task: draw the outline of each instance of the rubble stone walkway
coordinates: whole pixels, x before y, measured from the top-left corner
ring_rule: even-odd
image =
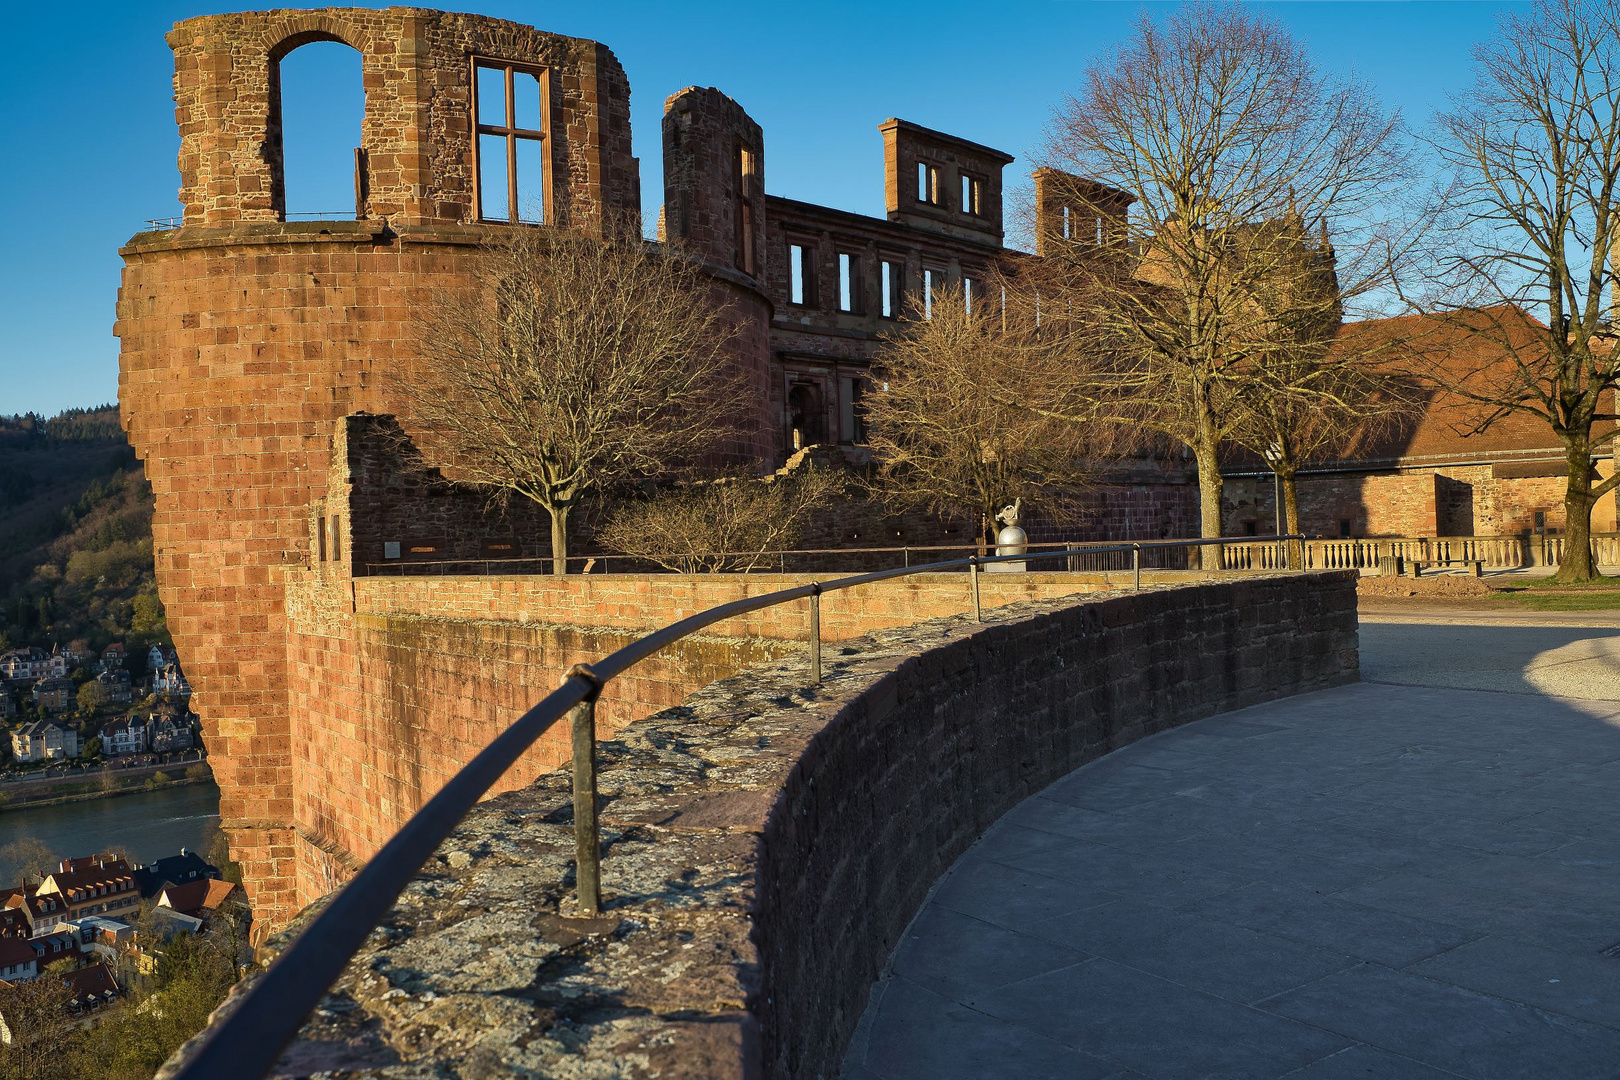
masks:
[[[846,1062],[846,1080],[1201,1078],[1568,1080],[1620,1077],[1620,629],[1362,623],[1363,683],[1214,717],[1145,741],[1078,770],[1008,813],[941,881],[875,988]]]

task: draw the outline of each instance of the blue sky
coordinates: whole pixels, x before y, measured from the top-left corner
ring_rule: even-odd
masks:
[[[1018,154],[1008,181],[1025,176],[1048,114],[1093,59],[1109,57],[1144,6],[1132,2],[856,3],[714,5],[650,2],[528,3],[484,0],[466,8],[604,42],[616,52],[632,83],[632,123],[650,221],[660,200],[659,120],[663,98],[686,85],[715,85],[739,101],[765,129],[768,191],[872,215],[883,213],[879,121],[894,115]],[[178,214],[170,55],[163,36],[177,19],[256,5],[129,0],[118,3],[30,5],[10,14],[11,40],[73,47],[12,49],[1,71],[9,167],[0,172],[0,201],[9,211],[0,263],[0,414],[111,402],[116,397],[117,343],[111,334],[120,263],[116,249],[148,219]],[[1324,2],[1260,4],[1291,28],[1326,70],[1359,74],[1418,129],[1470,80],[1471,48],[1491,36],[1502,2]],[[358,60],[340,46],[309,46],[288,58],[284,76],[290,210],[318,211],[352,206],[349,152],[358,129]]]

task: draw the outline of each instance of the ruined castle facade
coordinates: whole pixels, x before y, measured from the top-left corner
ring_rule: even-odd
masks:
[[[483,632],[476,613],[434,622],[456,605],[410,607],[366,590],[366,565],[385,557],[379,455],[375,416],[400,412],[386,374],[411,362],[419,323],[434,294],[467,283],[476,246],[496,228],[561,225],[590,230],[639,213],[642,176],[631,150],[628,78],[608,47],[493,18],[409,8],[249,12],[188,19],[171,30],[183,221],[178,228],[137,234],[126,244],[117,319],[122,419],[156,493],[154,533],[159,589],[202,716],[222,797],[221,814],[256,907],[272,924],[338,883],[510,716],[550,686],[564,666],[614,644],[595,631]],[[692,87],[669,96],[663,113],[664,203],[658,231],[704,260],[715,293],[740,319],[732,360],[754,388],[751,457],[773,466],[803,444],[839,445],[859,458],[862,381],[882,333],[913,298],[946,282],[974,289],[1003,250],[1002,173],[1012,158],[988,147],[898,120],[884,121],[886,219],[866,217],[765,194],[765,134],[740,105],[716,90]],[[287,221],[282,170],[279,64],[290,51],[313,41],[340,41],[360,53],[365,98],[352,221]],[[1098,494],[1098,533],[1183,534],[1193,520],[1186,476],[1156,471],[1151,482]],[[621,719],[642,715],[750,659],[711,642],[613,705]],[[510,787],[567,756],[564,747],[543,745],[507,780]],[[476,550],[512,553],[510,538],[457,536]]]

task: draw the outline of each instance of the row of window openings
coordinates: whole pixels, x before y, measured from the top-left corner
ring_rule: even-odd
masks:
[[[806,245],[789,244],[790,303],[799,306],[817,306],[816,276],[811,260],[813,250]],[[838,253],[839,292],[838,307],[839,312],[859,314],[864,312],[864,283],[860,273],[860,257],[849,253]],[[898,318],[904,307],[904,263],[894,260],[880,260],[880,315],[885,318]],[[932,298],[946,282],[944,272],[924,268],[922,272],[923,317],[932,318]],[[979,283],[971,277],[963,277],[964,302],[968,313],[972,314],[974,297],[979,290]]]
[[[937,166],[920,160],[917,164],[917,197],[919,202],[935,206],[942,206],[941,179],[941,169]],[[982,204],[983,184],[982,179],[967,173],[960,173],[959,177],[960,187],[960,208],[962,213],[973,216],[983,216]]]
[[[1101,216],[1081,216],[1066,204],[1061,209],[1061,235],[1062,239],[1088,240],[1100,245],[1104,238],[1104,222]]]

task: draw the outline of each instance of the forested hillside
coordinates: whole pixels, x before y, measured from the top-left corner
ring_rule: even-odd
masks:
[[[169,643],[154,583],[151,532],[152,494],[119,424],[116,406],[70,410],[47,420],[31,415],[0,418],[0,638],[6,646],[66,644],[81,638],[97,651],[111,641],[127,641],[131,654],[153,642]]]

